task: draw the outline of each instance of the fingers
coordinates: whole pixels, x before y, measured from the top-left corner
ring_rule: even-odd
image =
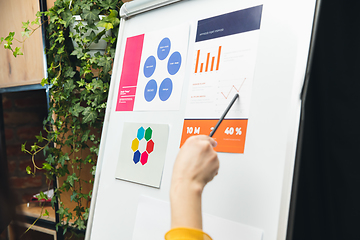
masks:
[[[217,143],[213,138],[209,137],[209,140],[213,148],[215,148],[217,145]]]
[[[217,142],[212,138],[208,136],[204,135],[194,135],[196,136],[192,136],[187,139],[187,141],[195,141],[195,142],[201,139],[201,140],[205,140],[209,141],[212,147],[215,148],[217,146]]]
[[[179,152],[174,165],[173,174],[173,181],[179,183],[190,182],[194,182],[202,188],[217,175],[219,167],[219,161],[218,156],[216,152],[213,148],[217,145],[216,141],[210,137],[205,135],[198,135],[188,138],[187,140],[181,148]]]

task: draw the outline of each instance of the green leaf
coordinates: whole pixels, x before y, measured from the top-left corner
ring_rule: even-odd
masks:
[[[82,1],[78,2],[80,1],[75,1],[75,4],[77,4],[79,8],[83,9],[81,10],[85,10],[85,9],[90,11],[90,10],[93,5],[93,3],[89,3],[88,1]]]
[[[43,163],[43,169],[44,169],[48,171],[52,170],[54,168],[48,163]]]
[[[115,10],[110,10],[110,12],[109,16],[103,18],[97,25],[99,27],[103,27],[107,30],[108,30],[112,29],[120,24],[120,21],[118,17],[118,12]]]
[[[65,38],[63,34],[63,31],[59,31],[59,33],[58,31],[56,35],[53,36],[56,36],[55,42],[62,43],[65,41]],[[54,44],[53,46],[55,46]]]
[[[19,47],[16,47],[13,53],[14,57],[17,57],[19,55],[23,55],[23,53],[21,52]]]
[[[45,192],[40,191],[39,195],[35,196],[39,199],[37,200],[48,200],[48,198],[46,194],[43,193]]]
[[[94,22],[99,20],[99,16],[100,10],[96,9],[90,10],[84,9],[82,15],[81,13],[81,18],[86,20],[89,25],[95,24],[94,23]]]
[[[84,79],[79,80],[81,81],[77,81],[77,82],[80,88],[81,87],[86,85],[84,84],[86,84]]]
[[[94,176],[95,176],[96,170],[96,166],[93,166],[91,170],[91,174]]]
[[[109,57],[104,57],[100,58],[98,65],[103,67],[103,71],[106,73],[108,73],[111,69],[111,58]]]
[[[109,30],[113,28],[114,27],[112,23],[109,23],[104,21],[100,21],[97,25],[99,27],[103,27],[107,30]]]
[[[89,214],[89,209],[88,207],[85,211],[85,213],[83,213],[83,216],[85,221],[88,220]]]
[[[98,89],[102,90],[103,88],[103,81],[99,79],[98,80],[94,79],[93,78],[92,84],[93,90]]]
[[[73,55],[77,56],[78,60],[79,59],[84,56],[84,54],[82,50],[82,48],[78,47],[74,48],[76,49],[69,55]]]
[[[40,18],[38,17],[33,21],[32,20],[31,25],[40,25]]]
[[[31,173],[32,175],[31,169],[30,165],[29,167],[28,165],[26,168],[26,173],[30,175]]]
[[[12,41],[14,38],[15,32],[10,32],[9,35],[4,39],[7,41]]]
[[[57,54],[59,54],[59,55],[65,52],[64,49],[65,45],[63,45],[59,50],[58,48]]]
[[[67,67],[65,72],[64,75],[65,78],[72,78],[76,73],[71,67]]]
[[[41,82],[41,85],[44,86],[47,84],[48,84],[48,82],[47,78],[43,78]]]
[[[52,165],[56,164],[55,163],[55,159],[53,155],[51,154],[49,154],[46,159],[46,163],[47,162]]]
[[[57,198],[55,194],[51,200],[51,204],[53,208],[54,208],[56,201],[57,203]]]
[[[88,42],[91,42],[96,40],[96,35],[94,31],[91,31],[89,35],[88,37],[87,35],[87,39],[90,41]]]
[[[70,198],[71,201],[76,201],[76,198],[78,194],[76,191],[73,191],[73,193]]]
[[[27,29],[30,23],[29,20],[26,22],[22,22],[23,25],[22,28],[26,29],[26,27]]]
[[[56,77],[54,78],[53,78],[49,81],[51,81],[51,85],[52,83],[53,85],[58,86],[58,78]]]
[[[65,9],[63,8],[61,8],[56,11],[56,12],[58,15],[65,11]]]
[[[75,21],[71,12],[69,9],[66,9],[65,11],[61,13],[61,16],[65,23],[65,24],[66,29],[69,25]]]
[[[67,80],[64,85],[64,90],[70,92],[74,91],[73,90],[76,86],[74,84],[73,80]]]
[[[44,139],[44,137],[43,139],[42,134],[41,131],[39,136],[35,136],[40,144],[41,141],[42,143]]]
[[[71,160],[70,159],[67,153],[66,154],[60,157],[58,162],[62,165],[60,166],[64,166],[65,165],[65,161]]]
[[[36,152],[37,149],[40,148],[40,147],[36,145],[36,142],[35,144],[31,146],[31,151]]]
[[[115,26],[119,25],[120,23],[120,21],[118,17],[119,15],[118,16],[118,11],[114,10],[110,10],[110,13],[108,17],[107,16],[107,20]]]
[[[45,213],[43,214],[44,218],[45,216],[49,216],[49,211],[48,213],[47,209],[45,209]]]
[[[26,37],[29,38],[29,36],[32,31],[30,29],[26,28],[25,28],[23,32],[21,32],[21,35]]]
[[[107,10],[110,8],[115,9],[118,2],[118,0],[102,0],[104,1],[100,1],[99,4],[101,7]]]
[[[70,113],[77,117],[79,117],[79,114],[84,111],[85,108],[81,106],[80,107],[80,103],[75,104],[71,109],[70,107]]]
[[[78,180],[78,178],[74,172],[73,174],[68,176],[67,179],[67,181],[70,185],[71,186],[73,187],[74,186],[74,182]]]
[[[82,113],[84,117],[83,118],[83,123],[86,123],[91,122],[95,120],[96,120],[97,116],[98,116],[97,112],[92,110],[90,107],[87,107]]]
[[[63,226],[64,230],[63,228],[63,234],[64,236],[67,231],[67,226]]]
[[[87,132],[86,130],[82,136],[81,142],[86,142],[88,140],[89,136],[90,130],[87,130]]]
[[[26,151],[26,147],[25,149],[26,145],[26,141],[25,143],[21,145],[21,151],[24,152]]]
[[[76,220],[75,223],[76,224],[78,229],[81,230],[86,228],[85,223],[85,221],[80,218]]]

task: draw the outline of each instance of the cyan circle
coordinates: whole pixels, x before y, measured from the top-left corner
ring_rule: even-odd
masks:
[[[168,55],[170,51],[171,45],[170,39],[168,38],[163,38],[158,47],[157,52],[158,57],[160,60],[164,60]]]
[[[156,60],[154,56],[150,56],[150,58],[149,56],[145,62],[144,67],[144,74],[146,78],[148,78],[152,76],[155,70],[156,66]]]
[[[156,81],[152,79],[153,80],[151,80],[146,84],[144,92],[144,96],[146,101],[149,102],[153,100],[156,95],[157,91],[157,85]]]
[[[170,75],[174,75],[175,74],[179,71],[181,64],[181,54],[178,52],[174,52],[170,57],[168,63],[168,71]]]
[[[160,85],[159,90],[159,96],[162,101],[166,101],[170,96],[172,92],[173,86],[173,84],[170,78],[165,78]]]

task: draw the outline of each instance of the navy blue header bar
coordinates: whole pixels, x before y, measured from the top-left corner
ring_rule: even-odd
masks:
[[[262,12],[262,5],[257,6],[241,10],[201,20],[198,23],[196,42],[222,37],[254,30],[260,29],[261,16]]]

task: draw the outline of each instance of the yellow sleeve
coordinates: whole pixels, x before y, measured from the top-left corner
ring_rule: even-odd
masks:
[[[176,228],[172,229],[165,234],[165,240],[212,240],[212,238],[207,234],[202,231],[203,230],[188,228]]]

